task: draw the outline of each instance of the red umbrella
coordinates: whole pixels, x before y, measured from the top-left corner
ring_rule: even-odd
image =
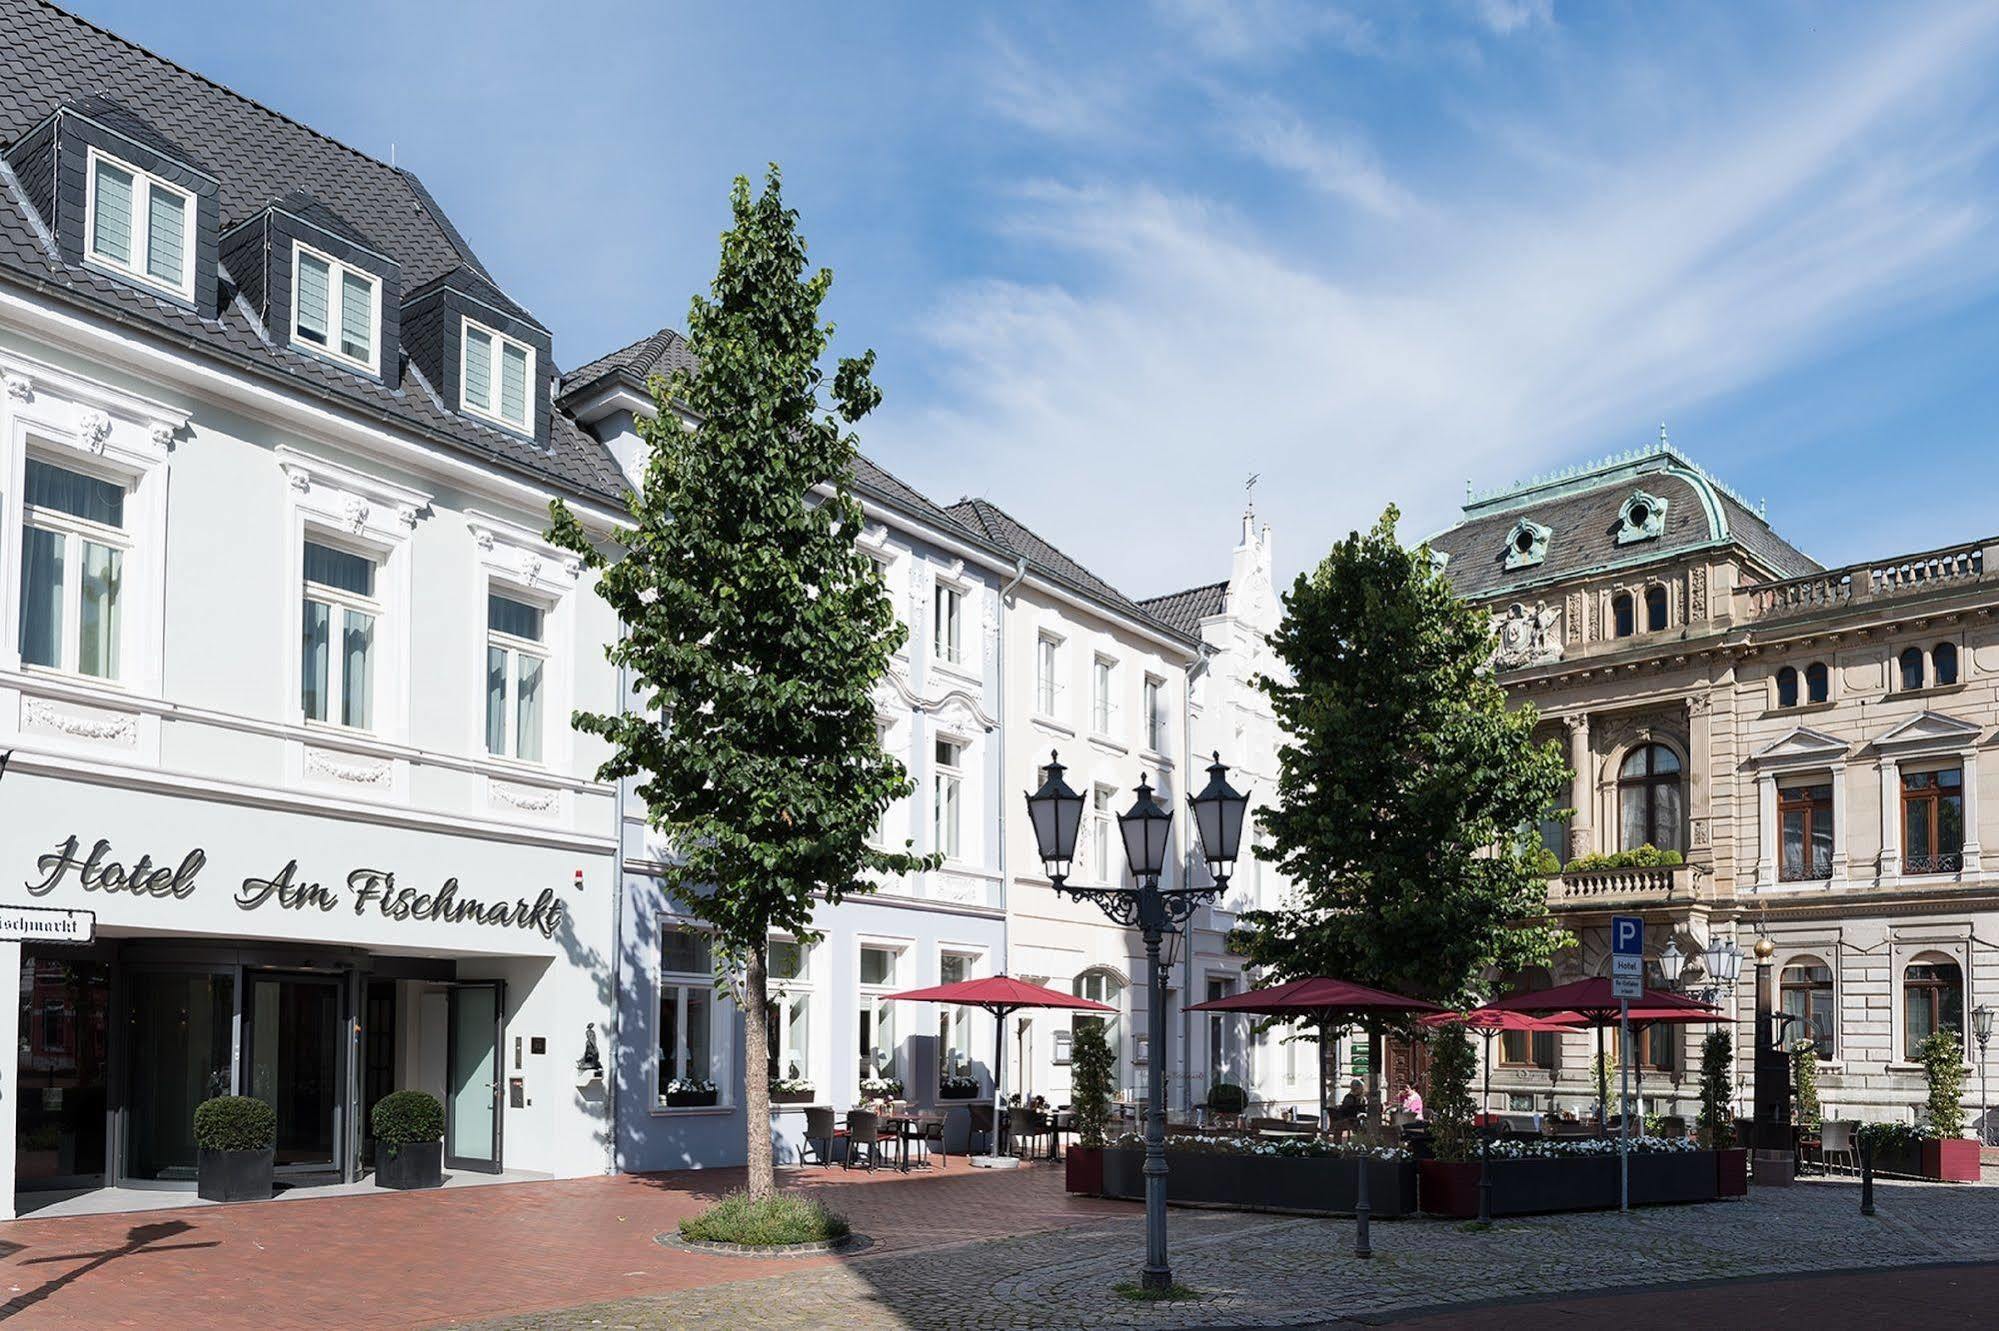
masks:
[[[1574,1031],[1586,1027],[1587,1021],[1577,1012],[1561,1012],[1547,1017],[1488,1006],[1462,1013],[1446,1012],[1420,1018],[1421,1024],[1431,1027],[1461,1024],[1482,1034],[1485,1050],[1481,1114],[1490,1112],[1491,1043],[1494,1036],[1507,1032],[1527,1032],[1532,1033]]]
[[[1599,1060],[1602,1056],[1602,1029],[1621,1020],[1622,1004],[1612,992],[1612,979],[1599,975],[1549,989],[1522,992],[1489,1002],[1488,1009],[1532,1013],[1572,1012],[1599,1032]],[[1656,1021],[1703,1021],[1723,1019],[1717,1008],[1670,992],[1645,988],[1639,997],[1630,1001],[1632,1020]],[[1600,1099],[1598,1122],[1605,1122],[1607,1107]]]
[[[891,1000],[924,1001],[978,1007],[994,1015],[996,1030],[994,1125],[990,1135],[991,1159],[996,1162],[1002,1158],[999,1153],[999,1123],[1003,1105],[1002,1088],[1005,1017],[1020,1009],[1066,1009],[1094,1012],[1116,1013],[1115,1007],[1001,975],[887,995]]]
[[[1437,1004],[1329,977],[1309,977],[1261,989],[1247,991],[1188,1006],[1187,1011],[1218,1011],[1304,1019],[1319,1027],[1322,1042],[1330,1029],[1355,1021],[1402,1013],[1440,1013],[1446,1011]],[[1321,1075],[1321,1117],[1323,1125],[1329,1106],[1329,1085]]]

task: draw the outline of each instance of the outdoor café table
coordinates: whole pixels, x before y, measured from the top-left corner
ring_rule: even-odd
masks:
[[[905,1114],[883,1118],[883,1125],[891,1132],[896,1143],[898,1172],[909,1172],[912,1167],[910,1159],[910,1142],[923,1140],[926,1121],[931,1121],[933,1116],[918,1114]],[[923,1166],[929,1168],[927,1158]]]

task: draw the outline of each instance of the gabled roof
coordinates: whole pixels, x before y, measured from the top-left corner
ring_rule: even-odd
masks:
[[[1664,443],[1473,497],[1465,506],[1463,520],[1428,541],[1433,550],[1447,556],[1446,573],[1460,594],[1471,599],[1483,599],[1622,567],[1634,567],[1684,555],[1701,548],[1737,546],[1772,577],[1783,578],[1818,572],[1822,566],[1779,536],[1758,511],[1671,445]],[[1657,536],[1642,540],[1619,539],[1624,505],[1641,492],[1664,502],[1665,512]],[[1509,539],[1524,521],[1548,529],[1543,558],[1524,567],[1506,568]]]
[[[1776,765],[1809,760],[1832,760],[1846,756],[1850,747],[1847,741],[1807,726],[1799,725],[1777,740],[1756,751],[1751,758],[1753,762],[1766,765]]]
[[[1983,727],[1975,722],[1933,711],[1926,710],[1873,739],[1873,746],[1878,749],[1917,748],[1930,745],[1953,747],[1975,742],[1983,733]]]
[[[295,189],[276,201],[272,206],[280,211],[289,213],[328,233],[374,253],[389,257],[378,243],[336,211],[306,191]]]
[[[699,366],[683,335],[671,328],[665,328],[590,362],[564,376],[558,390],[559,395],[567,397],[594,386],[607,379],[615,378],[642,392],[653,374],[668,376],[679,370],[695,371]]]
[[[1138,605],[1156,618],[1183,633],[1198,637],[1200,624],[1204,619],[1223,613],[1227,607],[1228,580],[1222,581],[1138,601]]]
[[[161,131],[142,115],[107,93],[97,92],[66,102],[65,107],[155,152],[178,161],[210,176],[214,174],[197,155]]]
[[[946,507],[945,512],[988,540],[1029,561],[1038,571],[1118,612],[1167,631],[1170,635],[1194,642],[1192,634],[1159,620],[1132,600],[989,501],[966,498]]]
[[[515,309],[418,180],[41,0],[0,0],[0,145],[11,145],[66,104],[112,90],[110,99],[216,178],[221,227],[225,230],[295,192],[307,193],[399,265],[406,291],[458,270],[471,275]],[[284,345],[227,293],[220,312],[194,311],[91,269],[67,263],[47,245],[47,234],[11,171],[0,167],[0,280],[188,351],[326,403],[364,421],[405,430],[426,441],[612,504],[624,493],[624,480],[608,450],[561,412],[554,413],[548,447],[459,415],[439,401],[435,387],[413,372],[379,383]],[[101,114],[113,114],[107,102],[95,102]]]

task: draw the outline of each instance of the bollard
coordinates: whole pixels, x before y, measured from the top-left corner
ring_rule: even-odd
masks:
[[[1861,1174],[1861,1194],[1860,1213],[1864,1216],[1875,1216],[1875,1207],[1873,1197],[1873,1165],[1871,1141],[1863,1131],[1858,1142],[1858,1150]]]
[[[1490,1148],[1494,1129],[1489,1123],[1484,1129],[1482,1138],[1479,1183],[1479,1206],[1477,1220],[1481,1225],[1491,1225],[1491,1210]]]
[[[1371,1216],[1370,1193],[1370,1161],[1371,1151],[1364,1148],[1359,1158],[1355,1208],[1356,1230],[1355,1257],[1360,1258],[1371,1258],[1370,1221]]]

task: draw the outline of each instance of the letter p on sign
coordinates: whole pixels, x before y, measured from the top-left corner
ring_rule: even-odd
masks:
[[[1643,921],[1639,916],[1612,916],[1611,927],[1613,956],[1643,956]]]

